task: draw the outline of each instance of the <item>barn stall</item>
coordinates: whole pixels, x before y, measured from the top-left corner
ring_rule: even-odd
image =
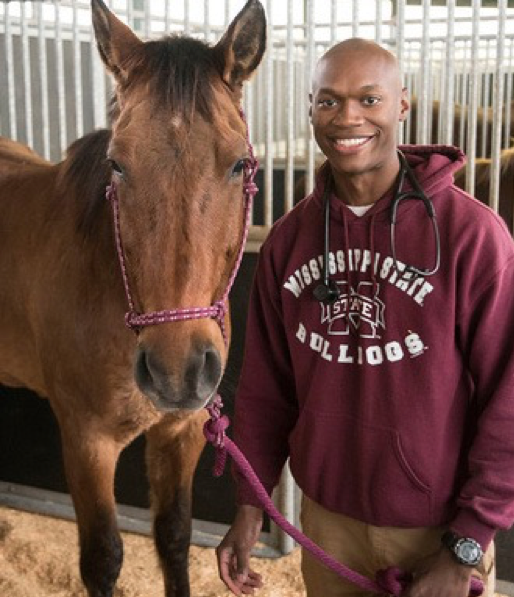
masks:
[[[221,388],[228,414],[232,411],[234,390],[242,358],[247,299],[259,246],[273,222],[295,204],[295,186],[303,177],[307,191],[313,186],[315,167],[320,158],[311,134],[308,116],[308,94],[311,74],[317,58],[337,40],[358,36],[376,40],[398,56],[405,82],[413,99],[413,111],[400,133],[403,142],[456,143],[466,151],[469,163],[465,182],[468,192],[475,193],[475,160],[482,157],[492,160],[488,204],[499,210],[501,151],[511,146],[513,134],[514,1],[396,0],[311,0],[279,2],[266,1],[269,47],[258,74],[246,89],[244,106],[260,167],[257,180],[260,190],[256,198],[249,241],[231,301],[235,333],[227,372]],[[89,1],[83,0],[0,2],[0,134],[24,142],[52,161],[59,161],[67,146],[85,133],[107,125],[112,83],[105,73],[92,38]],[[57,425],[47,404],[28,391],[0,388],[0,503],[63,517],[73,517],[62,470]],[[107,4],[145,40],[170,32],[184,32],[214,43],[233,15],[243,6],[243,0],[166,1],[134,0],[112,0]],[[203,545],[215,545],[233,516],[232,483],[228,474],[218,481],[211,476],[212,452],[206,449],[194,480],[194,542]],[[119,467],[116,486],[122,528],[149,533],[148,500],[143,458],[144,440],[140,438],[124,452]],[[512,595],[514,544],[512,532],[499,534],[499,575]],[[298,522],[298,492],[287,470],[274,499],[289,519]],[[292,551],[293,541],[269,523],[263,536],[263,555],[278,555]]]

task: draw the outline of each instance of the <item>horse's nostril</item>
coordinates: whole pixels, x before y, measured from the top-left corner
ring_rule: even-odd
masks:
[[[203,399],[207,398],[212,394],[220,380],[222,370],[220,353],[211,345],[197,349],[196,353],[191,356],[186,375],[186,381],[190,388],[198,397]]]
[[[136,380],[138,384],[141,389],[148,388],[152,381],[152,377],[148,366],[147,359],[147,355],[145,351],[142,350],[138,352],[135,365],[135,374]]]
[[[144,350],[140,350],[137,356],[135,368],[136,381],[142,391],[155,390],[166,380],[166,374],[162,369],[156,359],[152,357],[151,353]]]

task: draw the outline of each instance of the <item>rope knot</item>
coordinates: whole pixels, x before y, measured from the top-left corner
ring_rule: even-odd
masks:
[[[211,443],[217,448],[223,448],[225,432],[229,425],[229,421],[228,416],[224,415],[217,419],[210,419],[205,423],[204,428],[204,434],[207,440]]]
[[[215,301],[212,306],[212,307],[215,312],[214,317],[219,323],[223,322],[224,319],[227,311],[227,308],[226,301],[222,299],[221,300]]]
[[[388,567],[390,568],[379,570],[376,574],[375,579],[377,584],[386,594],[396,596],[394,597],[399,597],[406,588],[412,581],[412,575],[395,567]]]
[[[140,330],[140,326],[136,323],[136,319],[140,316],[137,312],[133,311],[128,311],[125,315],[125,325],[131,330],[138,334]]]
[[[110,202],[112,202],[114,198],[114,192],[115,194],[114,186],[113,184],[109,184],[106,188],[106,199]]]
[[[215,460],[213,472],[214,476],[218,477],[222,475],[225,467],[227,453],[224,444],[225,432],[230,423],[229,419],[226,415],[222,415],[221,412],[223,405],[220,395],[217,395],[211,404],[206,407],[211,418],[205,422],[203,430],[205,438],[215,447]]]
[[[259,190],[257,184],[252,181],[250,181],[244,184],[244,192],[249,195],[254,196],[258,191]]]

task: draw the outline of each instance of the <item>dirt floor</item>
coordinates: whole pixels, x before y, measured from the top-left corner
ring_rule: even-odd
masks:
[[[78,565],[77,532],[74,523],[0,507],[0,597],[87,597],[79,578]],[[151,538],[123,532],[125,555],[124,564],[114,597],[163,597],[161,577]],[[302,597],[304,593],[299,574],[299,553],[298,549],[289,556],[274,560],[255,559],[253,567],[263,575],[265,587],[259,591],[258,597]],[[214,550],[191,546],[190,571],[193,597],[227,597],[231,595],[217,577]]]
[[[77,531],[74,523],[0,507],[0,597],[88,597],[79,580],[78,569]],[[124,533],[125,558],[115,597],[163,597],[162,583],[151,539],[147,537]],[[282,558],[269,560],[255,559],[252,566],[263,575],[265,585],[258,593],[257,597],[301,597],[305,595],[299,574],[299,551],[295,550],[291,555]],[[216,571],[214,550],[192,546],[190,568],[193,597],[227,597],[231,594],[224,589]]]

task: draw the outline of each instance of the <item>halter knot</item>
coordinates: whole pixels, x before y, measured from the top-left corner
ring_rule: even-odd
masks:
[[[203,430],[204,435],[208,442],[214,446],[215,450],[215,461],[213,469],[214,476],[218,477],[222,475],[225,467],[227,452],[224,444],[225,432],[230,423],[229,418],[225,415],[221,415],[221,411],[223,404],[220,396],[218,394],[211,404],[206,407],[211,418],[205,422]]]
[[[210,419],[205,423],[204,428],[204,434],[207,440],[211,443],[217,448],[223,448],[223,444],[226,430],[230,423],[228,416],[224,415],[216,420]]]
[[[252,180],[250,181],[244,185],[244,192],[250,195],[254,196],[258,191],[258,186]]]
[[[106,198],[109,202],[113,202],[114,196],[114,191],[113,184],[109,184],[106,188]]]

